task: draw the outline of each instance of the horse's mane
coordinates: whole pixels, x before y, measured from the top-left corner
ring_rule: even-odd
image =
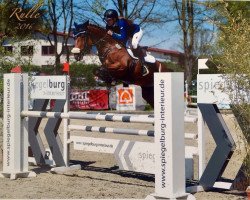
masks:
[[[95,24],[89,23],[91,24],[87,25],[95,28],[99,30],[104,33],[106,33],[107,32],[105,28]]]

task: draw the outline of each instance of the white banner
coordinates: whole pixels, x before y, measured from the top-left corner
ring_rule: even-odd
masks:
[[[66,99],[67,97],[67,76],[33,76],[29,81],[30,94],[30,98],[39,99]]]
[[[198,74],[197,77],[197,99],[198,103],[210,103],[217,104],[218,108],[221,109],[229,109],[230,107],[230,101],[231,103],[229,96],[226,92],[227,88],[227,83],[225,79],[222,74]]]

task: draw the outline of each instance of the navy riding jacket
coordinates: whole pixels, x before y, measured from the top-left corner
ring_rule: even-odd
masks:
[[[122,42],[125,44],[129,38],[132,38],[134,34],[140,31],[140,29],[139,25],[133,23],[129,24],[127,20],[122,18],[120,19],[118,19],[116,23],[112,26],[108,26],[107,24],[106,29],[108,30],[112,30],[113,32],[112,38],[113,38]]]

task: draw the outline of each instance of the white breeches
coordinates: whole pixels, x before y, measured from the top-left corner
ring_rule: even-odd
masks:
[[[135,57],[132,50],[137,48],[140,41],[142,39],[143,33],[142,29],[140,29],[140,31],[134,34],[132,39],[129,39],[126,44],[127,50],[130,56],[134,58],[135,59],[139,59]],[[145,61],[151,63],[155,63],[156,61],[156,59],[151,55],[147,53],[145,57],[144,56]]]
[[[142,39],[143,33],[142,29],[140,27],[140,31],[134,34],[131,42],[133,50],[134,49],[136,49],[137,48],[140,41]]]

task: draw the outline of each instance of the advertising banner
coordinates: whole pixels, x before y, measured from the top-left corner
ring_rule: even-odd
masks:
[[[226,91],[228,87],[225,79],[222,74],[198,74],[197,77],[197,99],[199,104],[199,102],[206,103],[212,103],[217,104],[217,105],[219,109],[229,109],[230,107],[230,100],[229,96]]]
[[[70,94],[70,110],[83,110],[87,109],[100,110],[108,109],[109,108],[108,91],[109,90],[72,90]]]
[[[66,99],[67,97],[67,77],[65,76],[33,76],[29,81],[30,94],[30,98],[35,99]]]
[[[118,85],[117,87],[116,85],[116,110],[125,111],[140,110],[144,110],[145,106],[145,104],[143,101],[142,94],[142,90],[140,86],[132,85],[131,85],[128,87],[123,87],[122,85]]]

